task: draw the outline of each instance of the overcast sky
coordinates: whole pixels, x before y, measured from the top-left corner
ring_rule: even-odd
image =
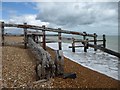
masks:
[[[55,2],[57,3],[51,2],[3,2],[2,5],[2,20],[3,20],[8,23],[20,23],[27,22],[28,24],[39,25],[45,25],[48,27],[57,28],[61,28],[69,30],[81,32],[85,31],[89,33],[105,34],[110,35],[117,35],[118,33],[118,3],[116,2],[81,2],[77,3],[69,2]]]

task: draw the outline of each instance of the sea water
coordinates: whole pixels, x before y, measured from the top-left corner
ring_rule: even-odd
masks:
[[[120,51],[118,47],[119,46],[118,43],[119,45],[120,35],[119,37],[116,35],[106,35],[106,48],[110,49],[117,52]],[[61,37],[73,38],[71,37],[78,39],[83,39],[83,37],[82,36],[74,35],[73,36],[69,35],[64,35]],[[65,43],[72,43],[72,41],[71,40],[63,39],[62,41]],[[99,40],[103,40],[103,36],[99,35],[98,35],[97,39]],[[51,39],[57,41],[58,37],[48,37]],[[93,40],[93,37],[85,37],[88,38],[89,40]],[[103,44],[103,42],[97,42],[97,44]]]
[[[119,71],[120,73],[119,69],[120,71],[119,65],[120,67],[119,63],[120,65],[119,59],[115,56],[109,54],[101,51],[100,50],[94,51],[94,49],[93,48],[89,48],[88,51],[89,52],[84,52],[84,48],[83,47],[77,48],[76,47],[76,51],[77,52],[73,53],[71,48],[68,47],[71,46],[71,41],[65,40],[64,41],[62,44],[62,47],[63,53],[66,58],[68,58],[73,61],[76,62],[81,65],[90,69],[106,75],[115,79],[120,80]],[[106,40],[107,48],[111,49],[112,50],[117,52],[118,50],[118,37],[116,36],[106,36]],[[58,43],[49,43],[46,45],[55,50],[58,50]],[[102,36],[98,36],[98,39],[102,39]],[[75,37],[81,39],[79,38],[83,38],[81,37],[75,36]],[[55,37],[52,39],[56,39]],[[68,37],[67,35],[66,37]]]

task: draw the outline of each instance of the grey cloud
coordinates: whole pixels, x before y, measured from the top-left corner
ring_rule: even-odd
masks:
[[[40,10],[38,14],[36,19],[38,20],[40,19],[42,21],[52,23],[58,25],[66,26],[71,27],[77,25],[87,25],[97,23],[99,22],[110,21],[110,20],[114,22],[115,21],[117,20],[116,15],[117,17],[117,3],[113,2],[95,3],[96,2],[92,3],[88,3],[82,2],[84,3],[41,3],[37,4],[37,8]]]

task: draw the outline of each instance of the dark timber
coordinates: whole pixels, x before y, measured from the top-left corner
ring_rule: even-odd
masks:
[[[94,47],[92,48],[98,49],[107,53],[115,56],[119,58],[120,58],[120,53],[116,52],[106,48],[98,46],[99,45],[88,44],[89,47]]]
[[[61,36],[61,32],[58,32],[58,42],[59,50],[62,50],[62,45]],[[59,31],[61,31],[61,28],[58,28]]]
[[[24,44],[26,50],[27,47],[27,28],[25,26],[24,31]],[[24,23],[24,25],[27,25],[27,23]]]
[[[4,31],[4,27],[10,27],[23,28],[24,30],[24,45],[26,49],[27,47],[28,41],[28,37],[32,37],[35,42],[38,43],[40,42],[41,43],[44,50],[46,50],[46,43],[56,42],[54,41],[48,41],[46,37],[49,36],[57,36],[58,38],[58,49],[61,50],[62,50],[62,39],[64,39],[71,40],[72,42],[72,46],[69,46],[69,48],[72,48],[72,52],[75,52],[75,48],[80,47],[84,47],[84,52],[87,52],[87,50],[89,47],[93,47],[95,51],[98,49],[110,54],[118,57],[119,59],[120,57],[120,53],[116,52],[106,48],[106,38],[104,34],[102,40],[98,40],[97,38],[97,34],[96,33],[92,34],[89,34],[85,32],[79,32],[64,30],[60,28],[57,29],[45,27],[45,25],[41,26],[28,25],[27,23],[22,24],[24,25],[20,24],[7,24],[3,22],[1,22],[1,26],[2,40],[2,44],[4,47],[4,35],[5,37]],[[73,37],[74,38],[62,37],[62,33],[64,34],[75,35],[81,36],[84,38],[82,39],[77,39]],[[29,31],[27,34],[28,29],[33,29],[37,31],[37,32],[34,33],[34,32],[29,33]],[[81,43],[84,45],[80,46],[76,46],[75,43]],[[53,32],[58,34],[48,34],[45,32]],[[42,37],[42,41],[37,40],[39,39],[37,38]],[[92,37],[94,38],[90,40],[88,37]],[[97,42],[102,42],[102,44],[97,44]],[[42,32],[39,32],[40,31]]]
[[[1,26],[2,34],[2,46],[4,46],[4,22],[1,22]]]

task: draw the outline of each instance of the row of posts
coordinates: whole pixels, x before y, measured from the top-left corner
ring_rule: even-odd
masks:
[[[42,29],[43,37],[42,35],[43,42],[42,46],[45,51],[46,49],[46,36],[45,29],[45,25],[41,26],[43,27],[43,31]],[[62,50],[62,43],[61,32],[61,28],[58,28],[59,32],[58,33],[58,46],[59,50]],[[84,33],[83,37],[83,41],[87,41],[85,42],[84,43],[84,52],[87,52],[88,46],[88,39],[85,37],[87,36],[86,32],[82,32]],[[24,27],[24,45],[26,49],[27,47],[28,40],[27,31],[27,27]],[[2,46],[4,46],[4,22],[1,23],[2,35]],[[72,38],[73,42],[72,43],[72,52],[75,52],[75,40],[76,39]],[[97,36],[95,32],[94,34],[94,38],[93,36],[94,40],[94,45],[97,45]],[[103,46],[105,49],[106,45],[106,39],[104,34],[103,36]],[[95,47],[94,51],[98,50],[96,48]],[[27,25],[27,23],[24,23],[24,25]],[[35,37],[32,38],[35,39]]]
[[[45,25],[41,26],[43,27],[42,34],[43,35],[42,38],[42,46],[45,51],[46,49],[46,36],[45,29]],[[26,39],[28,39],[27,32],[27,28],[24,28],[24,45],[26,49],[27,47],[28,40]],[[58,32],[58,37],[59,41],[58,42],[59,50],[62,50],[62,45],[61,41],[62,43],[61,38],[61,32]],[[35,36],[33,35],[32,37],[35,42]],[[24,23],[24,25],[27,25],[27,23]],[[60,30],[61,30],[61,28],[57,28]]]
[[[83,42],[81,42],[85,45],[83,46],[84,48],[84,52],[87,52],[88,47],[89,49],[88,42],[89,42],[88,38],[85,37],[87,36],[86,32],[82,32],[84,33],[83,38]],[[75,40],[76,39],[72,38],[72,52],[75,52]],[[94,45],[97,46],[97,35],[98,34],[94,33],[94,38],[93,36],[94,40]],[[103,36],[103,46],[105,49],[106,45],[106,38],[104,34]],[[96,47],[95,49],[94,47],[94,51],[97,51]]]

